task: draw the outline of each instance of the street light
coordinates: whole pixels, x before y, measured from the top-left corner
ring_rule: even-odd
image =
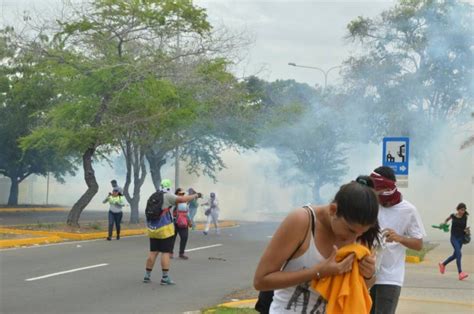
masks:
[[[323,73],[325,81],[324,85],[324,89],[326,89],[327,85],[327,78],[330,71],[337,68],[339,68],[342,66],[334,66],[330,68],[326,71],[318,67],[310,66],[298,65],[292,62],[289,62],[288,65],[296,67],[306,68],[318,70]]]

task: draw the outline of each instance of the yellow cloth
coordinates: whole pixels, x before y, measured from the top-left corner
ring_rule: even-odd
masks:
[[[362,276],[359,272],[359,268],[358,261],[370,253],[368,248],[360,244],[351,244],[338,249],[336,256],[336,261],[340,261],[353,252],[355,256],[351,272],[324,278],[320,280],[312,279],[311,287],[318,292],[327,301],[326,312],[329,314],[365,314],[370,312],[372,302],[365,282]]]

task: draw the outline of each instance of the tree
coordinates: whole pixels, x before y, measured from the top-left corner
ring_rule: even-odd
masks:
[[[350,111],[354,113],[361,112],[355,123],[367,125],[366,113],[371,115],[368,131],[372,140],[378,141],[382,136],[393,135],[411,136],[412,143],[421,149],[415,151],[419,158],[436,138],[436,133],[447,119],[450,125],[467,122],[469,108],[472,104],[473,96],[472,81],[473,69],[472,64],[474,39],[472,35],[472,5],[462,1],[402,0],[399,4],[374,19],[359,17],[348,24],[348,40],[360,43],[363,52],[346,60],[345,83],[349,97]]]
[[[330,89],[326,90],[324,98],[319,92],[306,84],[298,83],[292,80],[267,83],[251,77],[249,89],[260,96],[260,100],[264,109],[260,121],[264,123],[264,130],[260,146],[268,148],[273,148],[282,161],[284,170],[299,170],[295,171],[280,172],[285,179],[303,184],[307,183],[311,188],[314,201],[321,202],[320,190],[324,185],[339,182],[347,170],[346,163],[346,130],[344,125],[334,118],[336,110],[325,103],[332,103],[327,97],[333,97],[334,92]]]
[[[120,147],[125,158],[126,170],[126,177],[124,187],[124,195],[129,203],[131,208],[130,223],[138,223],[139,217],[140,190],[145,180],[147,173],[145,158],[146,152],[150,150],[150,143],[154,142],[156,137],[160,137],[162,131],[168,129],[167,123],[174,120],[173,111],[177,108],[176,104],[177,100],[175,87],[169,81],[161,81],[152,76],[141,82],[134,84],[120,96],[120,105],[114,108],[111,115],[112,122],[116,126]],[[133,194],[130,194],[129,189],[133,183]]]
[[[161,177],[161,168],[179,147],[180,159],[186,162],[188,173],[204,174],[216,180],[216,174],[226,166],[220,156],[224,150],[233,149],[237,151],[254,147],[257,133],[257,129],[254,123],[257,108],[249,106],[245,85],[239,82],[228,70],[229,61],[222,58],[209,59],[205,58],[194,58],[193,63],[187,62],[187,75],[178,82],[180,110],[187,110],[187,114],[180,116],[173,127],[176,131],[172,134],[165,134],[155,142],[147,153],[147,158],[150,164],[150,168],[154,185],[159,188]]]
[[[210,29],[204,10],[197,8],[189,1],[155,0],[138,1],[132,0],[96,0],[88,7],[83,7],[66,20],[59,23],[61,31],[56,33],[50,45],[44,49],[43,53],[56,63],[54,71],[62,76],[61,80],[64,90],[58,105],[48,112],[47,123],[24,141],[26,146],[46,145],[70,154],[74,153],[81,156],[87,190],[72,207],[67,220],[68,225],[78,226],[79,215],[99,189],[94,173],[93,160],[110,151],[120,141],[113,131],[116,118],[111,115],[115,107],[120,105],[122,93],[136,83],[141,82],[151,75],[156,77],[160,70],[165,71],[173,48],[174,38],[178,31],[196,39],[207,36]]]
[[[0,148],[0,174],[10,178],[11,184],[8,205],[18,205],[19,184],[29,176],[33,174],[45,176],[49,172],[53,173],[58,181],[63,181],[63,176],[67,173],[73,174],[75,168],[70,159],[59,157],[52,149],[30,149],[23,151],[18,143],[21,138],[30,134],[32,129],[40,122],[42,113],[54,104],[56,98],[53,80],[42,71],[42,64],[43,60],[29,53],[30,49],[17,49],[14,40],[14,31],[11,27],[1,30],[0,37],[1,46],[0,59],[0,117]],[[35,45],[34,41],[25,44],[30,47]]]

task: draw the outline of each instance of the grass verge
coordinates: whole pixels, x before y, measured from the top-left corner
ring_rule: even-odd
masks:
[[[256,310],[248,308],[237,308],[223,307],[217,306],[219,307],[214,307],[202,310],[202,313],[207,314],[234,314],[254,314],[258,313]]]
[[[419,257],[420,261],[423,261],[425,257],[425,255],[439,245],[438,243],[424,242],[423,247],[424,248],[420,251],[416,251],[411,249],[407,249],[406,251],[406,255],[409,256],[414,256]]]

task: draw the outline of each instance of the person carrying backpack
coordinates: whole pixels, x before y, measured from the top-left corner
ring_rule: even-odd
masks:
[[[171,279],[169,275],[170,263],[170,254],[173,249],[173,240],[175,232],[173,220],[170,208],[179,203],[188,202],[194,199],[201,197],[201,193],[189,196],[178,196],[170,193],[172,185],[171,180],[167,179],[163,179],[160,186],[160,190],[152,194],[148,200],[145,212],[150,245],[150,251],[146,263],[145,276],[143,280],[146,284],[151,281],[151,274],[156,260],[159,253],[161,253],[161,262],[162,272],[161,285],[171,285],[175,284]]]
[[[175,233],[173,239],[173,244],[171,254],[170,252],[170,257],[173,258],[174,246],[178,233],[180,238],[179,253],[179,258],[186,260],[190,258],[184,254],[186,245],[188,240],[189,230],[188,230],[191,225],[191,221],[188,215],[188,207],[187,203],[183,202],[181,203],[177,203],[177,205],[173,212],[173,215],[175,223]],[[184,196],[185,192],[181,188],[177,188],[174,195],[180,196]]]

